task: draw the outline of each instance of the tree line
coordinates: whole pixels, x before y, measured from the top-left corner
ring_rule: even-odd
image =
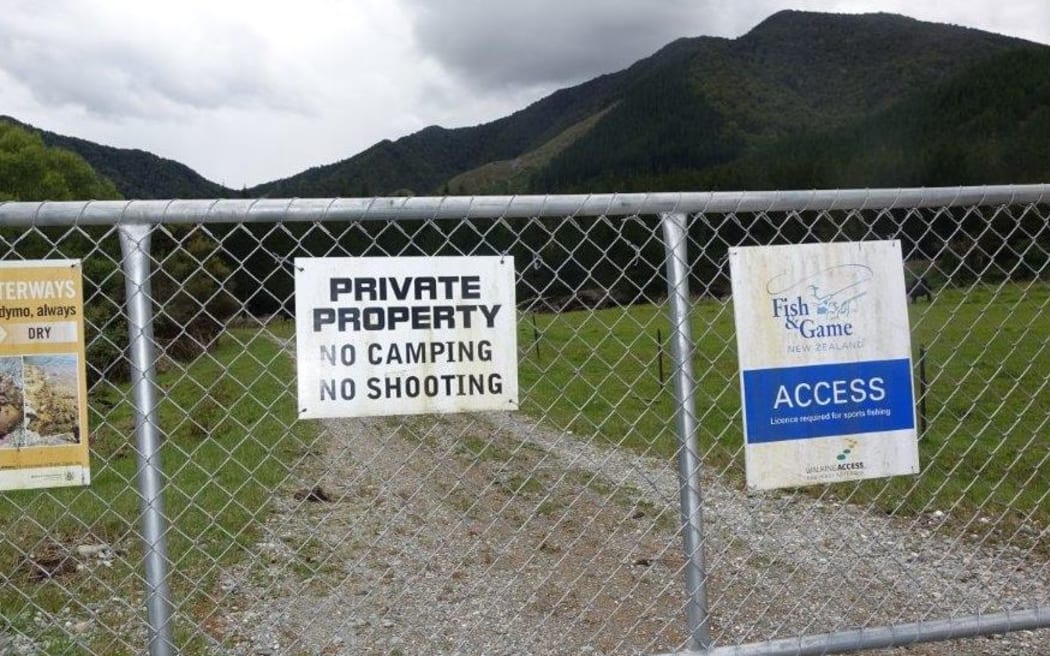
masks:
[[[157,226],[152,240],[153,272],[151,282],[156,305],[156,336],[170,358],[192,358],[209,346],[238,311],[256,316],[294,313],[294,256],[369,256],[512,255],[519,269],[517,297],[522,307],[554,311],[587,306],[652,302],[666,294],[663,247],[658,217],[640,217],[473,219],[458,221],[362,221],[345,223]],[[695,294],[723,297],[729,294],[727,255],[730,246],[882,238],[899,238],[913,269],[937,286],[1050,278],[1050,207],[1044,205],[981,210],[963,208],[849,212],[783,212],[759,214],[714,214],[689,218],[691,288]],[[119,242],[115,227],[3,228],[0,236],[8,258],[83,257],[90,368],[93,379],[119,380],[128,374],[123,354],[127,341]],[[119,199],[116,189],[75,154],[45,146],[37,135],[0,122],[0,197],[7,200]]]
[[[151,251],[154,264],[151,285],[156,307],[154,334],[168,358],[190,359],[209,347],[239,305],[229,282],[232,270],[226,258],[219,252],[218,243],[203,228],[191,226],[163,226],[154,231]],[[124,380],[130,375],[124,354],[128,342],[125,305],[125,290],[118,233],[114,226],[80,226],[76,227],[9,227],[0,229],[0,245],[6,260],[76,258],[83,260],[86,341],[90,380]],[[112,182],[97,174],[83,158],[67,150],[46,146],[39,134],[0,120],[0,201],[120,200],[121,196]]]

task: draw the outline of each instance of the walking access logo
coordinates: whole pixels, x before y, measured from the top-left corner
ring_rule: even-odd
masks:
[[[805,470],[806,478],[815,481],[840,477],[844,474],[848,476],[848,472],[863,472],[865,468],[864,461],[855,459],[855,452],[859,444],[858,440],[851,438],[844,439],[845,446],[835,457],[835,462],[823,465],[808,466]]]
[[[851,453],[858,445],[857,440],[850,438],[845,440],[847,447],[842,450],[836,457],[836,460],[841,461],[846,461]]]

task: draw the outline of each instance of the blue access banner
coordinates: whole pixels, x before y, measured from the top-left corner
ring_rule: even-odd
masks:
[[[910,360],[904,359],[813,365],[795,367],[749,370],[743,372],[743,391],[748,443],[761,443],[863,433],[913,429],[915,422]]]

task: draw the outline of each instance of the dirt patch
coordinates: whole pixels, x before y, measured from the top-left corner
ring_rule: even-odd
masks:
[[[506,417],[444,416],[399,422],[379,420],[327,421],[324,452],[314,457],[311,487],[321,486],[333,502],[325,505],[287,498],[268,525],[268,538],[257,546],[263,564],[234,573],[224,585],[235,591],[229,600],[242,609],[225,625],[240,627],[240,654],[269,649],[287,653],[384,653],[428,650],[433,653],[558,654],[669,649],[681,642],[680,556],[675,555],[675,508],[659,506],[629,485],[610,482],[519,435]],[[257,621],[265,616],[270,625],[261,631]]]

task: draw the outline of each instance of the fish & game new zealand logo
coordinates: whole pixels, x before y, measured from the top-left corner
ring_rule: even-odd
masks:
[[[804,344],[788,349],[802,352],[855,349],[863,346],[863,339],[857,336],[854,321],[873,275],[871,268],[861,264],[844,264],[826,268],[815,274],[794,280],[787,272],[777,275],[767,282],[766,289],[771,298],[771,317],[782,323],[784,330],[805,340]]]

